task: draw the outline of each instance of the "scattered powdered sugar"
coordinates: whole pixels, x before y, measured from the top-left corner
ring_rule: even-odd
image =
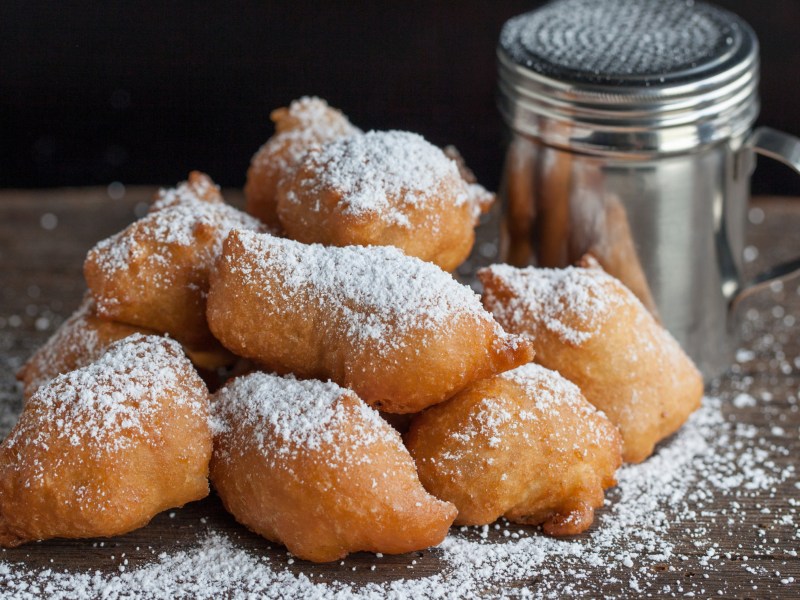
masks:
[[[330,107],[326,101],[316,96],[305,96],[292,101],[287,109],[279,109],[273,112],[272,119],[276,122],[279,133],[283,133],[290,130],[299,129],[318,129],[327,126],[338,132],[354,132],[358,130],[353,128],[341,112]]]
[[[710,388],[710,394],[677,435],[659,446],[655,454],[641,465],[626,465],[618,472],[619,486],[608,492],[607,508],[596,513],[596,522],[588,533],[572,539],[549,539],[534,528],[501,522],[487,527],[453,529],[440,548],[393,559],[365,554],[352,555],[337,566],[318,566],[289,558],[282,552],[242,541],[239,535],[220,532],[232,524],[215,521],[206,503],[195,505],[194,511],[209,510],[199,521],[207,526],[180,529],[181,545],[150,539],[157,557],[119,571],[115,559],[98,552],[96,565],[86,572],[59,564],[59,545],[53,544],[54,565],[35,567],[25,561],[24,548],[9,552],[0,564],[0,588],[8,597],[21,598],[235,598],[256,597],[332,599],[365,598],[464,598],[480,596],[546,598],[633,595],[659,597],[767,597],[781,593],[795,596],[800,578],[798,519],[800,481],[791,455],[797,448],[797,414],[800,409],[795,377],[800,366],[793,323],[749,309],[743,328],[754,360],[744,365],[733,364],[730,375]],[[0,422],[5,433],[20,411],[19,392],[14,390],[9,374],[21,363],[17,357],[30,349],[11,345],[16,330],[0,331]],[[780,425],[787,437],[774,438],[753,423],[763,419]],[[366,570],[372,583],[353,583],[363,579]]]
[[[461,178],[456,162],[446,156],[444,152],[417,134],[400,131],[371,131],[365,134],[341,138],[311,150],[303,158],[301,166],[310,175],[295,181],[305,200],[312,199],[322,193],[332,191],[339,196],[338,209],[345,215],[372,215],[402,226],[411,226],[407,215],[408,209],[417,209],[434,201],[440,202],[450,194],[452,206],[460,206],[472,198],[470,190]],[[298,203],[302,200],[293,189],[286,194],[287,201]],[[314,209],[314,203],[307,202],[310,209]],[[480,197],[475,190],[476,204]]]
[[[178,523],[182,514],[200,514],[202,526],[173,528],[163,537],[158,522],[128,538],[105,541],[47,542],[4,552],[0,568],[0,590],[8,598],[244,598],[249,597],[335,599],[514,597],[538,598],[635,596],[642,597],[797,597],[800,564],[798,560],[800,493],[796,462],[800,400],[797,385],[800,362],[795,318],[800,287],[793,286],[782,295],[787,314],[749,309],[743,325],[748,360],[732,365],[729,375],[709,388],[709,396],[684,427],[643,464],[625,466],[618,472],[619,486],[608,493],[607,507],[598,512],[591,531],[576,538],[559,540],[543,536],[537,529],[500,522],[488,527],[453,529],[441,547],[390,559],[358,553],[335,565],[318,566],[291,558],[281,549],[251,537],[215,515],[212,498],[181,511],[167,523]],[[23,327],[32,332],[32,318],[17,310],[22,317],[0,315],[0,428],[6,434],[22,408],[12,374],[30,352],[33,335],[22,336]],[[84,544],[93,564],[85,570],[69,567],[64,550]],[[122,562],[119,553],[143,539],[154,557]],[[52,553],[49,566],[39,559]]]
[[[740,393],[733,398],[732,403],[736,408],[740,408],[753,407],[757,405],[756,399],[750,395],[745,393]]]
[[[212,423],[215,435],[226,435],[236,437],[255,435],[257,444],[268,459],[298,452],[314,452],[338,443],[343,447],[334,449],[333,456],[342,458],[353,450],[379,442],[392,444],[403,449],[398,434],[371,408],[352,392],[333,383],[314,380],[299,380],[290,375],[285,377],[259,372],[234,379],[216,393],[212,407],[213,415]],[[346,405],[343,401],[343,397],[349,397],[354,401]],[[341,444],[341,435],[347,435],[346,444]]]
[[[504,448],[506,437],[519,435],[535,444],[545,444],[561,451],[585,454],[588,448],[594,446],[617,448],[619,443],[614,426],[602,417],[600,412],[584,398],[579,388],[556,372],[534,363],[530,363],[498,375],[498,379],[511,382],[519,387],[510,393],[494,391],[475,404],[469,406],[469,417],[459,424],[459,428],[446,436],[455,442],[446,446],[434,460],[440,473],[459,475],[467,455],[474,457],[474,445],[480,447],[485,443],[491,448]]]
[[[484,439],[490,448],[496,448],[502,445],[506,430],[519,430],[526,439],[525,422],[535,420],[535,416],[526,410],[512,412],[513,408],[493,397],[483,399],[471,407],[466,420],[460,423],[461,427],[457,430],[450,430],[446,437],[445,445],[427,459],[434,465],[439,476],[460,478],[463,474],[462,466],[467,456],[473,456],[472,444],[482,444]],[[492,464],[492,458],[485,458],[487,467]]]
[[[535,363],[529,363],[499,375],[501,378],[512,381],[523,388],[528,397],[532,400],[537,411],[543,414],[557,415],[561,407],[568,407],[571,412],[580,416],[581,425],[585,430],[586,439],[579,440],[573,431],[569,431],[563,436],[561,431],[556,428],[553,432],[554,439],[564,437],[573,442],[576,451],[584,452],[586,447],[596,444],[605,445],[612,441],[615,445],[617,442],[611,432],[616,430],[609,423],[605,427],[605,414],[588,402],[578,387],[560,374]],[[601,415],[599,421],[596,415]]]
[[[153,417],[162,410],[165,395],[169,394],[175,404],[189,406],[200,414],[203,407],[200,401],[186,392],[179,379],[178,367],[191,368],[179,344],[166,338],[136,334],[111,345],[102,357],[88,366],[60,375],[39,389],[28,401],[28,410],[38,418],[20,420],[20,424],[2,444],[12,449],[22,443],[41,447],[46,450],[53,437],[66,440],[70,445],[90,450],[94,456],[102,456],[125,449],[142,438],[150,438],[159,432],[150,430],[159,422]],[[39,464],[31,469],[38,478],[46,475]]]
[[[305,313],[303,302],[310,302],[315,309],[340,319],[349,339],[355,344],[370,342],[377,345],[380,352],[405,346],[410,332],[429,335],[461,318],[473,319],[479,323],[491,322],[492,318],[483,308],[476,293],[433,264],[406,255],[396,248],[387,246],[363,247],[327,247],[317,244],[308,245],[268,235],[245,231],[235,232],[247,254],[246,260],[238,260],[238,256],[225,257],[232,272],[239,273],[247,284],[258,294],[279,294],[283,300],[280,304]],[[414,341],[417,345],[425,343],[425,335],[418,335]],[[277,281],[281,283],[267,288],[265,282]],[[263,310],[273,310],[268,305]]]
[[[442,567],[423,577],[407,578],[388,571],[385,583],[351,584],[346,580],[350,565],[363,564],[357,557],[344,561],[338,576],[326,571],[325,581],[315,581],[316,569],[244,549],[226,535],[212,531],[196,539],[194,547],[161,554],[154,563],[120,573],[62,572],[55,569],[30,570],[18,565],[0,562],[0,585],[20,598],[34,598],[45,592],[50,598],[130,597],[142,595],[151,598],[279,597],[284,598],[465,598],[485,595],[554,598],[567,596],[598,597],[602,585],[662,596],[704,595],[705,575],[714,573],[720,563],[733,563],[760,581],[771,576],[786,586],[794,580],[748,564],[747,558],[766,552],[795,552],[785,549],[800,542],[786,531],[796,531],[797,507],[760,516],[758,522],[769,521],[770,536],[781,536],[782,542],[759,536],[755,547],[741,545],[734,550],[720,548],[725,531],[751,525],[744,504],[760,506],[754,498],[774,497],[776,487],[797,475],[792,467],[781,467],[770,459],[782,449],[752,437],[722,416],[723,398],[706,398],[703,406],[676,437],[643,464],[624,466],[619,472],[619,487],[611,492],[607,509],[599,512],[590,532],[576,539],[554,539],[543,535],[534,528],[515,526],[503,521],[492,527],[455,529],[435,553]],[[687,568],[700,573],[691,579],[683,575]],[[705,510],[713,501],[719,508],[711,515]],[[732,587],[726,595],[734,595],[737,588]]]
[[[609,293],[609,287],[616,281],[602,270],[577,267],[568,267],[564,269],[553,269],[529,267],[517,268],[507,265],[493,265],[478,272],[482,279],[490,280],[495,277],[500,283],[500,288],[508,291],[511,297],[500,299],[494,296],[492,284],[485,287],[484,301],[500,323],[510,330],[521,330],[531,325],[535,327],[542,326],[570,345],[579,346],[591,339],[609,316],[613,314],[622,300],[618,293]],[[639,302],[630,294],[626,294],[626,301]],[[624,288],[615,285],[612,291]]]

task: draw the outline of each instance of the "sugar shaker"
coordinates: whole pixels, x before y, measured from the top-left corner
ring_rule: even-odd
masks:
[[[623,281],[677,338],[708,379],[727,369],[731,359],[732,306],[752,286],[800,268],[800,262],[782,265],[754,282],[745,282],[741,273],[747,207],[756,152],[777,159],[800,172],[800,139],[768,128],[751,129],[758,114],[759,45],[753,30],[738,16],[709,4],[684,0],[558,0],[506,22],[498,45],[499,109],[511,133],[500,192],[504,202],[500,258],[512,264],[563,267],[589,253],[608,271]]]

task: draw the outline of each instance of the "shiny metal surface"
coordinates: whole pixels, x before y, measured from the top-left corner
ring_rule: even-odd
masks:
[[[605,269],[623,281],[662,320],[707,376],[718,374],[731,363],[728,339],[728,293],[732,298],[741,286],[738,275],[743,246],[739,226],[731,237],[726,234],[726,224],[737,225],[726,206],[745,206],[748,196],[750,151],[745,147],[737,151],[734,143],[720,143],[699,153],[646,160],[611,159],[577,154],[545,145],[529,137],[517,135],[510,145],[502,193],[507,203],[502,258],[512,264],[563,267],[575,263],[584,253],[592,253]]]
[[[752,29],[728,12],[739,34],[723,70],[696,71],[693,78],[664,78],[664,82],[617,82],[613,84],[553,77],[520,62],[506,35],[499,46],[499,109],[511,131],[501,191],[504,209],[501,239],[501,260],[520,266],[565,267],[587,253],[593,254],[608,272],[622,280],[671,331],[708,379],[720,374],[731,364],[731,307],[752,284],[741,280],[745,220],[756,152],[781,160],[800,172],[800,140],[769,129],[750,130],[758,112],[758,44]],[[789,265],[771,275],[787,274]]]
[[[756,153],[783,163],[800,174],[800,138],[766,127],[760,127],[754,131],[747,143]],[[759,292],[773,281],[793,277],[800,274],[800,256],[793,260],[775,265],[761,273],[741,287],[733,301],[735,305],[745,297]],[[800,245],[800,231],[791,242]]]
[[[700,146],[739,136],[747,132],[758,114],[758,42],[751,28],[738,20],[738,45],[722,71],[698,72],[695,79],[673,81],[656,77],[646,81],[619,82],[612,84],[563,79],[535,71],[515,59],[513,49],[501,44],[498,48],[499,110],[511,130],[541,139],[549,144],[587,153],[635,153],[645,158],[649,155],[690,151]]]
[[[691,0],[557,0],[530,12],[511,19],[504,25],[499,44],[516,63],[532,71],[563,81],[643,86],[647,84],[706,79],[716,72],[728,70],[732,64],[740,62],[736,55],[743,45],[743,32],[746,26],[738,16],[716,6]]]

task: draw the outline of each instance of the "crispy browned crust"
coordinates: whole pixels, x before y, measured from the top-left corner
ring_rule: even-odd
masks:
[[[256,220],[232,208],[207,189],[217,189],[207,176],[193,172],[188,182],[182,185],[193,198],[187,202],[179,197],[170,201],[168,192],[163,194],[167,198],[155,202],[149,214],[114,236],[97,244],[88,254],[84,264],[84,276],[95,302],[97,315],[102,319],[116,321],[166,334],[186,345],[207,365],[202,353],[215,353],[219,349],[206,324],[205,311],[209,274],[223,239],[232,225],[254,228],[261,227]]]
[[[203,498],[208,494],[208,466],[212,448],[208,417],[208,391],[176,343],[159,338],[169,356],[158,368],[169,370],[170,389],[154,389],[146,411],[126,391],[156,385],[146,371],[131,362],[98,381],[94,371],[77,371],[42,386],[29,400],[16,426],[0,447],[0,546],[11,547],[30,541],[56,537],[77,538],[120,535],[143,526],[161,511]],[[94,421],[95,410],[71,411],[66,403],[84,402],[98,393],[98,386],[103,386],[105,401],[127,406],[141,423],[141,428],[134,428],[115,416],[113,407],[106,411],[107,419]],[[153,360],[146,347],[138,361]],[[116,345],[141,338],[137,336]]]
[[[280,231],[281,224],[277,214],[277,192],[280,179],[289,174],[303,153],[314,145],[358,131],[341,111],[328,106],[323,101],[316,99],[306,99],[311,104],[319,103],[324,108],[314,115],[303,104],[303,100],[293,102],[291,106],[273,110],[270,117],[275,125],[275,133],[256,153],[251,160],[244,189],[246,201],[246,211],[266,224],[274,231]]]
[[[703,380],[699,371],[673,338],[622,283],[603,274],[602,295],[614,301],[615,309],[591,326],[594,332],[590,339],[580,344],[566,342],[545,323],[542,314],[525,310],[517,311],[518,319],[507,318],[509,312],[502,309],[520,300],[503,279],[488,269],[478,273],[486,291],[483,302],[507,331],[529,335],[536,350],[537,362],[560,373],[579,386],[588,401],[603,411],[620,429],[624,444],[623,458],[627,462],[641,462],[652,454],[656,444],[679,429],[691,413],[700,406],[703,393]],[[558,319],[564,326],[571,327],[583,321],[580,307],[566,303]],[[592,263],[590,271],[603,270],[597,265]],[[561,299],[553,297],[550,302],[559,303]]]
[[[338,426],[327,428],[320,446],[304,447],[278,438],[268,422],[255,427],[241,419],[242,412],[226,424],[226,429],[215,436],[215,448],[211,466],[211,479],[226,508],[240,523],[266,538],[283,544],[297,557],[316,562],[327,562],[342,558],[351,552],[364,551],[398,554],[438,545],[445,537],[456,514],[455,507],[428,494],[420,483],[413,463],[395,431],[378,417],[367,423],[356,405],[364,403],[354,393],[344,391],[339,400],[347,417]],[[377,442],[365,444],[365,435],[380,438]]]
[[[212,275],[208,303],[208,322],[215,336],[234,354],[251,359],[272,371],[307,378],[330,379],[357,392],[368,404],[386,412],[403,413],[416,412],[446,399],[472,382],[530,361],[533,357],[530,343],[522,338],[507,335],[478,307],[479,313],[454,312],[448,323],[433,332],[424,325],[388,334],[386,338],[355,343],[348,336],[348,325],[326,304],[321,305],[310,300],[313,284],[293,295],[287,295],[282,285],[284,274],[280,268],[260,269],[259,262],[261,257],[248,251],[234,230],[225,242],[223,253]],[[395,342],[386,352],[387,340]]]
[[[616,484],[614,474],[621,463],[621,440],[614,425],[582,397],[577,389],[552,371],[546,378],[511,380],[502,375],[477,382],[448,401],[428,409],[413,420],[404,440],[417,465],[421,481],[432,494],[456,504],[459,514],[455,524],[485,525],[503,516],[514,522],[541,525],[550,535],[573,535],[587,529],[593,521],[594,509],[603,506],[604,489]],[[508,374],[521,372],[525,367]]]

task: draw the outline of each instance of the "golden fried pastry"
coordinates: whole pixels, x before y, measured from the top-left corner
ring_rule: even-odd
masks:
[[[17,378],[23,382],[23,397],[27,399],[42,385],[59,375],[85,366],[97,360],[112,343],[135,333],[154,334],[155,332],[142,328],[102,319],[96,315],[94,302],[90,294],[86,294],[82,304],[31,357],[17,373]],[[213,371],[233,365],[237,358],[220,345],[216,344],[197,350],[184,346],[184,351],[203,377],[210,377]]]
[[[416,462],[421,482],[430,493],[457,506],[456,524],[481,525],[490,523],[502,516],[514,522],[543,526],[546,533],[553,535],[574,535],[587,529],[593,521],[594,509],[604,505],[604,489],[616,483],[614,473],[621,464],[621,441],[617,429],[605,416],[586,401],[578,388],[555,372],[532,363],[494,377],[476,382],[449,400],[430,408],[414,419],[405,437],[407,447]]]
[[[330,107],[325,101],[315,97],[304,97],[292,102],[288,108],[281,108],[273,111],[270,116],[276,127],[276,132],[258,151],[253,157],[247,173],[247,179],[244,191],[246,198],[246,209],[248,213],[258,218],[275,230],[281,227],[276,213],[277,201],[277,189],[279,180],[290,172],[305,152],[314,145],[347,136],[360,133],[339,110]]]
[[[39,348],[17,373],[17,378],[23,382],[23,396],[28,399],[37,389],[57,376],[85,366],[97,360],[112,343],[136,333],[148,333],[140,328],[120,323],[100,319],[96,316],[92,297],[87,294],[78,310],[65,321],[43,346]]]
[[[215,440],[211,471],[212,482],[225,506],[239,522],[268,539],[285,544],[292,553],[301,558],[317,562],[333,561],[357,550],[397,554],[438,545],[444,538],[456,514],[455,507],[428,494],[419,482],[414,464],[398,434],[355,394],[331,382],[303,381],[261,373],[254,373],[231,381],[215,395],[213,405]]]
[[[599,192],[604,189],[603,175],[599,170],[573,169],[574,155],[568,152],[542,148],[529,138],[517,135],[510,145],[504,170],[505,192],[508,200],[501,239],[505,245],[499,253],[504,262],[520,267],[532,264],[542,267],[561,268],[575,263],[588,254],[592,255],[607,273],[617,278],[631,290],[657,319],[658,311],[638,255],[625,208],[619,198],[607,192]],[[569,138],[572,132],[561,123],[542,124],[545,136]],[[538,181],[536,173],[541,164],[547,164],[547,176]]]
[[[160,210],[184,204],[192,204],[196,202],[224,205],[225,203],[219,188],[208,175],[199,171],[191,171],[188,176],[187,181],[181,183],[174,188],[163,188],[158,190],[154,197],[149,209],[151,213]]]
[[[162,192],[150,213],[121,232],[99,243],[89,252],[84,267],[84,274],[95,302],[98,317],[118,321],[168,334],[196,351],[214,351],[216,344],[208,329],[205,313],[209,271],[220,252],[223,240],[232,228],[262,230],[263,226],[255,219],[214,198],[219,194],[211,180],[201,174],[195,173],[175,190]]]
[[[529,268],[518,269],[505,265],[494,265],[477,273],[485,288],[484,304],[507,331],[528,334],[536,350],[537,362],[560,373],[578,385],[589,402],[602,410],[620,429],[624,444],[623,457],[628,462],[640,462],[652,453],[657,442],[675,432],[701,403],[703,383],[700,373],[675,340],[653,317],[636,297],[620,282],[603,271],[593,259],[585,259],[583,267],[570,267],[562,270]]]
[[[282,227],[288,237],[303,242],[338,246],[357,245],[393,245],[408,254],[434,263],[451,272],[467,258],[474,243],[474,228],[481,212],[488,207],[483,196],[476,196],[473,188],[462,178],[457,163],[417,134],[398,131],[372,131],[362,135],[345,137],[311,149],[305,154],[291,174],[280,181],[277,196],[277,212]]]
[[[212,449],[211,433],[208,422],[209,394],[177,343],[164,337],[135,335],[114,343],[99,360],[86,367],[61,375],[41,387],[29,400],[15,427],[0,447],[0,546],[11,547],[30,541],[56,537],[77,538],[120,535],[143,526],[163,510],[205,497],[208,492],[208,467]]]
[[[530,361],[532,356],[529,343],[519,336],[507,335],[483,308],[476,294],[434,265],[405,255],[392,247],[328,247],[304,244],[251,231],[232,231],[212,274],[208,302],[208,321],[214,335],[234,354],[257,361],[269,370],[307,378],[330,379],[353,390],[369,404],[384,411],[398,413],[415,412],[442,401],[472,382]]]

